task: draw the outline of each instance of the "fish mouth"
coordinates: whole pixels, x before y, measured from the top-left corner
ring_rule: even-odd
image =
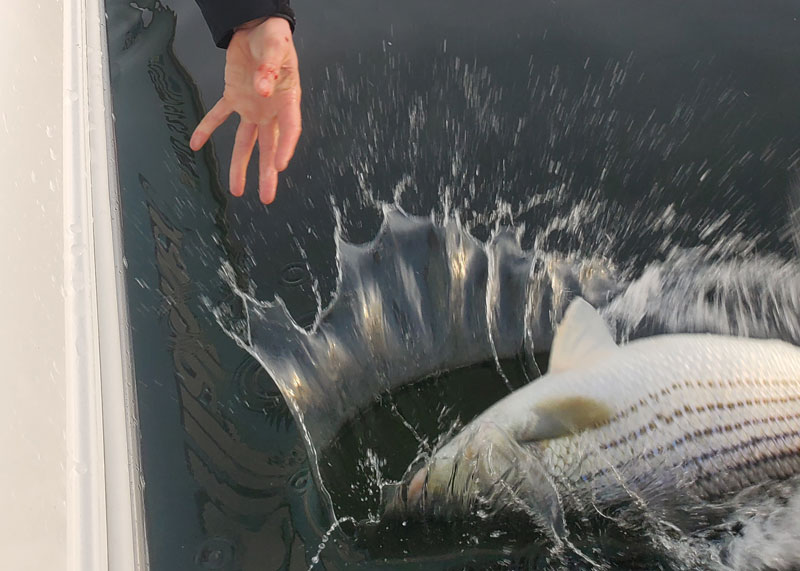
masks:
[[[422,465],[411,466],[406,477],[400,483],[384,486],[382,499],[385,516],[392,518],[431,518],[462,519],[476,517],[483,519],[498,518],[511,514],[527,516],[546,529],[553,529],[556,533],[564,527],[560,500],[553,483],[545,471],[534,447],[517,442],[511,434],[492,422],[482,422],[468,427],[435,453]]]

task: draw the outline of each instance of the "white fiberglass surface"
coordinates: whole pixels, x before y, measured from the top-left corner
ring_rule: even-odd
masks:
[[[0,470],[0,544],[5,566],[21,569],[61,569],[66,555],[65,424],[63,266],[63,213],[61,192],[62,10],[57,2],[40,3],[15,3],[5,6],[0,26],[0,67],[3,71],[3,85],[0,89],[0,166],[4,176],[3,205],[0,209],[0,265],[3,269],[0,290],[0,346],[5,397],[0,404],[0,449],[3,455],[3,466]]]

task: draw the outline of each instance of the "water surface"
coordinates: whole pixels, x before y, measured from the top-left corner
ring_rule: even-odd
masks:
[[[244,199],[232,200],[225,189],[233,124],[213,139],[213,148],[195,155],[188,148],[188,135],[219,95],[224,54],[213,46],[196,7],[189,2],[108,1],[112,77],[143,461],[149,553],[152,569],[305,569],[319,557],[319,568],[338,569],[353,561],[375,567],[448,568],[514,565],[495,550],[426,549],[405,555],[406,547],[359,542],[348,529],[331,533],[326,499],[318,493],[298,426],[275,384],[251,356],[228,337],[210,309],[237,299],[218,269],[229,263],[238,287],[264,301],[279,296],[300,325],[309,327],[335,296],[338,274],[335,235],[355,243],[371,241],[381,226],[384,202],[395,203],[411,214],[434,214],[437,225],[457,218],[466,232],[484,241],[500,226],[511,229],[523,251],[605,267],[625,288],[606,310],[623,336],[673,330],[713,330],[797,340],[796,269],[786,204],[800,155],[798,7],[795,2],[717,1],[698,3],[613,1],[505,2],[491,9],[476,0],[374,3],[363,0],[293,3],[301,21],[296,35],[304,89],[304,135],[272,207],[258,204],[253,169]],[[364,465],[367,449],[351,444],[332,478],[340,485],[355,471],[382,464],[380,454]],[[677,543],[688,555],[669,556],[663,565],[712,560],[701,546]],[[771,526],[790,531],[785,511],[773,507],[757,512]],[[742,570],[758,566],[733,544],[726,559]],[[761,542],[757,551],[768,557],[781,547]],[[540,551],[519,555],[534,566]],[[371,507],[344,509],[360,517]],[[384,441],[398,430],[383,426]]]

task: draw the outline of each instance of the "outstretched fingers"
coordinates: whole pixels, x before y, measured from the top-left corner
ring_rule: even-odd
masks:
[[[259,165],[259,193],[261,202],[265,204],[269,204],[274,200],[276,193],[278,176],[275,161],[277,137],[277,120],[274,119],[270,122],[259,126],[258,133],[260,158]]]
[[[228,118],[233,111],[233,109],[229,102],[223,96],[205,116],[200,122],[192,134],[190,141],[190,148],[196,152],[203,147],[210,137],[213,132]]]
[[[230,191],[233,195],[238,197],[243,195],[245,189],[247,168],[258,136],[258,129],[256,123],[249,123],[242,120],[237,130],[232,154],[229,179]]]

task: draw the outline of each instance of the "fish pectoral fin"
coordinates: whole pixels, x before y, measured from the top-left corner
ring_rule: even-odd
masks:
[[[595,428],[609,421],[614,415],[613,408],[600,401],[589,397],[579,396],[569,396],[565,397],[554,398],[537,404],[533,410],[536,419],[528,433],[521,436],[524,441],[537,441],[568,436],[588,429]]]
[[[619,350],[606,324],[597,311],[587,302],[579,297],[572,301],[556,331],[551,350],[548,373],[556,373],[591,364],[605,359]]]

